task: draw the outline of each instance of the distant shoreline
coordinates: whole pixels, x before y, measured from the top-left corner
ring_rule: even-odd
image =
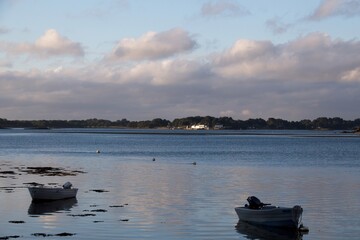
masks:
[[[211,136],[257,136],[300,137],[310,138],[317,137],[326,137],[330,138],[347,137],[360,137],[360,132],[353,131],[331,130],[292,130],[264,129],[230,130],[186,130],[180,129],[176,130],[166,129],[141,129],[119,128],[53,128],[55,129],[47,128],[6,128],[8,130],[32,131],[36,131],[36,133],[42,133],[76,134],[122,135],[163,135],[186,136],[202,136],[206,135]]]
[[[266,120],[260,118],[244,120],[235,120],[230,117],[219,117],[219,118],[208,116],[196,116],[194,117],[179,118],[171,121],[165,119],[157,118],[152,120],[140,121],[130,121],[125,119],[114,121],[101,119],[73,120],[9,120],[0,118],[0,129],[7,128],[44,129],[73,128],[90,128],[129,129],[165,129],[174,130],[178,129],[189,130],[337,130],[350,131],[345,133],[360,133],[360,118],[353,120],[345,120],[339,117],[331,118],[322,117],[312,120],[305,119],[298,121],[291,121],[280,119],[270,118]]]

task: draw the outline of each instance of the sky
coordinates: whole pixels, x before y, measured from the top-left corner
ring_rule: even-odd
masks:
[[[346,120],[353,120],[360,117],[360,0],[313,0],[309,1],[287,0],[182,0],[117,0],[0,0],[0,118],[24,120],[81,120],[93,118],[113,120],[127,119],[133,121],[149,120],[160,118],[170,120],[192,116],[230,117],[243,120],[251,118],[278,118],[295,121],[325,117],[340,117]]]

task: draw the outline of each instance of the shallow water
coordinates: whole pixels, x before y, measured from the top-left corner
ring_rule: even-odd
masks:
[[[77,234],[66,238],[81,239],[250,239],[300,239],[296,234],[244,225],[237,226],[238,222],[234,207],[245,204],[247,196],[254,195],[264,201],[283,206],[301,205],[304,209],[303,222],[311,230],[302,239],[357,239],[360,233],[360,202],[360,182],[359,137],[343,135],[332,132],[283,132],[243,132],[239,134],[184,134],[164,134],[160,131],[153,134],[139,132],[135,134],[109,130],[75,131],[66,129],[54,131],[0,130],[0,171],[14,171],[15,174],[0,174],[0,237],[19,235],[23,239],[36,239],[35,232],[51,235],[50,239],[65,238],[55,235],[63,232]],[[62,201],[33,205],[25,183],[31,182],[61,184],[70,180],[79,190],[76,201]],[[31,166],[48,166],[85,171],[74,176],[42,176],[23,173],[18,170]],[[105,190],[97,193],[91,190]],[[10,221],[24,221],[16,224]],[[102,153],[96,154],[98,148]]]

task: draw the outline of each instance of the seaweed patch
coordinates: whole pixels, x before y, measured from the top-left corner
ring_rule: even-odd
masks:
[[[38,233],[33,233],[32,236],[39,237],[44,237],[59,236],[71,236],[76,235],[76,233],[72,233],[62,232],[64,233],[54,234]]]
[[[96,192],[99,193],[110,192],[108,190],[100,189],[91,189],[90,191]]]
[[[9,223],[20,224],[22,224],[26,222],[24,221],[9,221]]]
[[[8,236],[0,237],[0,240],[7,240],[13,238],[20,238],[20,236],[16,235],[11,235],[13,236]]]

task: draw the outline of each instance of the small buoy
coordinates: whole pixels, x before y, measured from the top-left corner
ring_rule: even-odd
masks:
[[[100,153],[100,150],[96,150],[96,153]]]
[[[191,164],[195,165],[198,163],[194,162]]]
[[[155,161],[155,158],[153,158],[152,161]]]

